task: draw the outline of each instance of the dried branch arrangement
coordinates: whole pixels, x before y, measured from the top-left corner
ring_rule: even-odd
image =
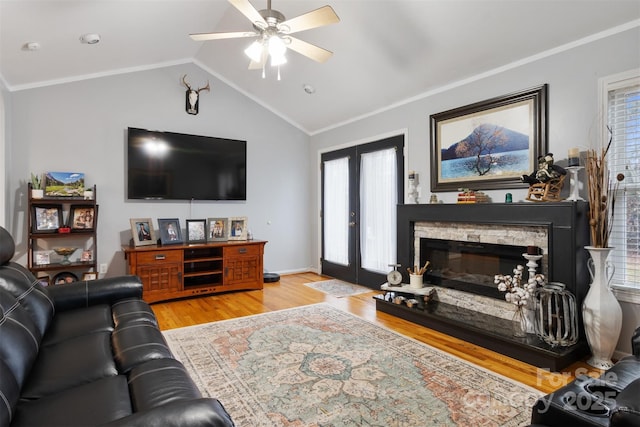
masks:
[[[598,152],[594,149],[587,150],[586,167],[586,171],[588,184],[589,206],[589,221],[592,246],[600,248],[608,247],[608,243],[613,224],[613,218],[615,206],[615,198],[619,183],[624,179],[624,174],[617,174],[614,186],[612,188],[606,158],[612,141],[612,137],[610,137],[608,144]]]

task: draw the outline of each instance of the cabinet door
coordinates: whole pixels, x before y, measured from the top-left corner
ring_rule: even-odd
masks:
[[[141,279],[143,283],[143,296],[147,301],[157,297],[182,290],[182,259],[180,251],[169,251],[165,253],[148,253],[138,254],[136,273]]]
[[[241,283],[250,283],[259,282],[260,278],[260,247],[255,245],[232,246],[224,248],[224,285],[233,285]]]

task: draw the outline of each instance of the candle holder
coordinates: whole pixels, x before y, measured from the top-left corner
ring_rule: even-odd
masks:
[[[537,260],[538,262],[541,258],[542,260],[543,255],[537,254],[533,254],[523,253],[522,256],[529,262],[525,263],[528,268],[529,275],[529,279],[531,279],[535,277],[537,270],[538,265]]]
[[[584,201],[584,199],[579,196],[578,177],[578,172],[584,168],[584,166],[571,166],[566,168],[570,173],[570,195],[567,201]]]

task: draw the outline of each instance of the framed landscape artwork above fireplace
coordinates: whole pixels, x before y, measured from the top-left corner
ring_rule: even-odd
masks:
[[[469,188],[474,190],[524,187],[520,176],[527,175],[537,169],[537,157],[547,152],[547,135],[546,116],[547,84],[533,88],[435,114],[430,116],[431,127],[431,191],[448,191]]]

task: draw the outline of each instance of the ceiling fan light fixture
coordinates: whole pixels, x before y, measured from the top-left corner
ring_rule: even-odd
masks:
[[[283,40],[279,36],[275,35],[268,38],[268,50],[271,60],[271,65],[276,66],[281,65],[287,62],[285,54],[286,54],[287,48]]]
[[[260,42],[256,40],[248,47],[244,50],[244,53],[253,61],[257,63],[261,61],[262,57],[263,48],[263,44]]]

